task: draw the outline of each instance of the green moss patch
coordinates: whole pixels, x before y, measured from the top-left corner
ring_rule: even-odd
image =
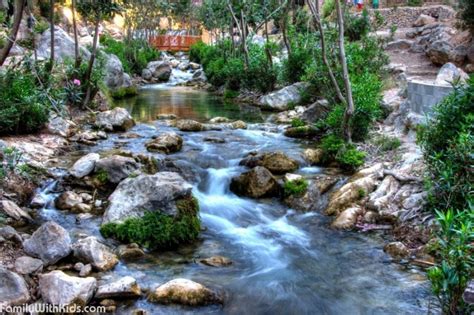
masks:
[[[138,94],[138,91],[136,86],[131,86],[129,87],[121,87],[117,89],[111,90],[109,93],[112,98],[117,99],[122,99],[127,97],[134,96]]]

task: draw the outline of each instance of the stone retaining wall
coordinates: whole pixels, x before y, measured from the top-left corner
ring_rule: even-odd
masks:
[[[406,28],[411,27],[418,17],[422,14],[428,15],[437,18],[438,21],[445,21],[454,18],[456,13],[451,7],[442,5],[432,5],[434,6],[416,7],[401,7],[391,8],[375,9],[369,10],[372,16],[377,12],[383,17],[385,21],[384,26],[389,27],[395,25],[399,28]]]
[[[449,86],[436,85],[435,83],[416,81],[408,81],[408,87],[407,94],[410,105],[410,109],[414,112],[421,115],[430,114],[432,111],[433,107],[441,101],[449,94],[453,91],[453,87]]]

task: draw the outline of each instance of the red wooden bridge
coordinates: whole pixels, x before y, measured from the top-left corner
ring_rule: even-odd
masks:
[[[190,47],[197,42],[201,41],[201,36],[183,35],[159,35],[150,37],[149,41],[150,45],[161,51],[189,51]]]

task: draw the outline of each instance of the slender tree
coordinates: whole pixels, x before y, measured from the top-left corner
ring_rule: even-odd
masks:
[[[78,31],[77,29],[76,10],[76,0],[72,0],[71,4],[72,16],[73,30],[74,34],[74,38],[75,64],[76,69],[80,66],[81,62],[81,57],[79,51]]]
[[[50,48],[50,57],[51,69],[53,68],[53,64],[55,59],[55,36],[54,17],[54,0],[50,0],[49,2],[50,8],[49,7],[50,27],[50,35],[51,39]]]
[[[0,50],[0,66],[2,66],[9,54],[11,49],[15,42],[22,18],[25,6],[25,0],[15,0],[14,7],[14,11],[13,24],[12,29],[8,37],[7,42],[4,48]]]
[[[327,69],[330,80],[333,87],[336,93],[336,95],[340,102],[346,103],[346,100],[342,93],[333,71],[331,66],[328,60],[326,48],[326,42],[325,35],[321,19],[320,11],[319,6],[319,1],[317,0],[313,1],[309,0],[308,5],[313,18],[314,27],[319,31],[320,39],[321,53],[323,62]]]
[[[351,142],[352,138],[352,134],[350,125],[350,121],[353,115],[354,111],[354,107],[351,84],[348,69],[345,50],[344,31],[344,20],[340,2],[339,0],[335,0],[337,14],[337,18],[339,30],[338,38],[339,44],[339,54],[343,77],[346,95],[346,108],[344,116],[342,128],[344,135],[345,141]]]
[[[93,42],[91,50],[91,54],[86,72],[84,76],[84,81],[87,85],[86,94],[83,105],[87,106],[90,102],[92,98],[93,87],[90,82],[91,77],[95,60],[96,60],[98,44],[100,23],[105,19],[106,20],[111,19],[116,14],[121,12],[121,8],[114,0],[103,0],[99,1],[93,0],[82,0],[77,3],[77,8],[81,15],[90,19],[94,24],[94,33]]]

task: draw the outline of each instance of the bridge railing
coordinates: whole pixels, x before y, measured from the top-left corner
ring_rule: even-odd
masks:
[[[149,41],[150,45],[154,47],[159,50],[166,51],[189,51],[190,47],[197,42],[201,41],[201,36],[183,35],[159,35],[150,37]]]

